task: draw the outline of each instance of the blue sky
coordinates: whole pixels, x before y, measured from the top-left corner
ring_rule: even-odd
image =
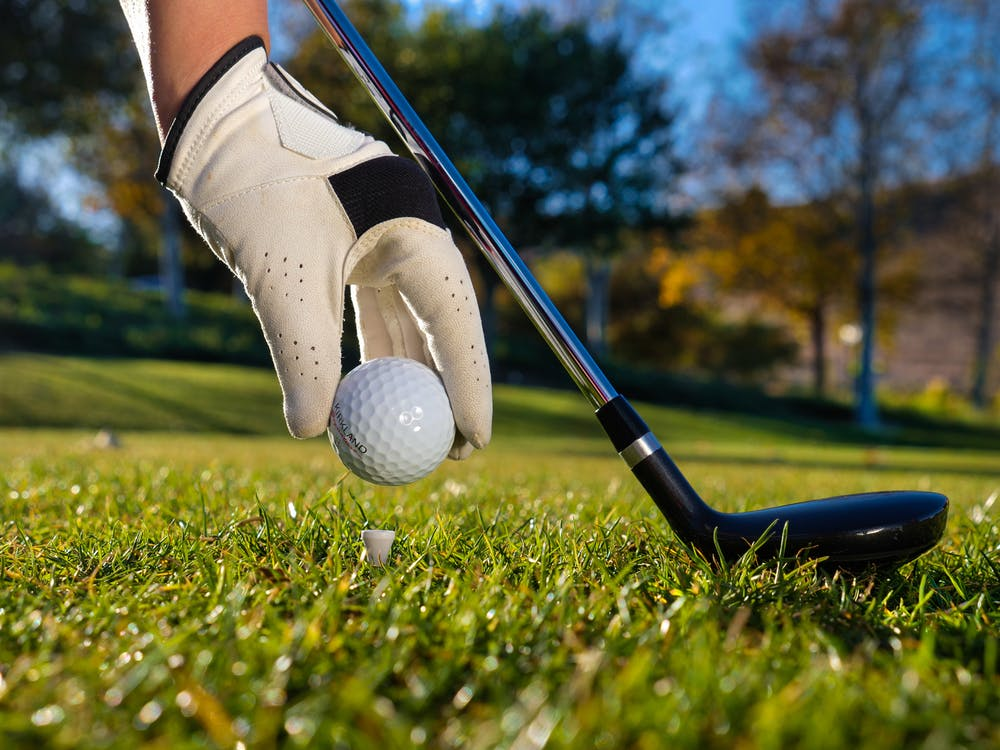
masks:
[[[674,11],[674,23],[668,44],[677,49],[678,58],[668,72],[677,92],[678,98],[684,103],[689,121],[685,124],[695,126],[690,120],[699,118],[707,98],[716,82],[730,75],[737,62],[737,46],[742,39],[744,27],[740,0],[676,0],[663,4]]]

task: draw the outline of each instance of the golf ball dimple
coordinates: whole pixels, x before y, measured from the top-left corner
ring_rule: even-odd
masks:
[[[446,392],[438,375],[423,363],[403,358],[387,357],[368,361],[350,372],[343,378],[336,392],[327,432],[332,446],[347,468],[359,477],[376,484],[389,485],[407,484],[427,475],[443,461],[453,444],[455,435],[454,419]]]

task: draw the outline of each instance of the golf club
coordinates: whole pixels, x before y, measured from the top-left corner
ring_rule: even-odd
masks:
[[[831,497],[741,513],[717,512],[701,499],[632,406],[614,388],[531,273],[338,5],[332,0],[304,0],[313,15],[473,239],[581,391],[596,409],[596,416],[617,451],[666,518],[678,538],[718,564],[731,563],[756,545],[755,553],[761,558],[779,555],[822,559],[827,566],[851,569],[900,565],[931,549],[944,533],[949,500],[941,494],[921,491],[878,492]]]

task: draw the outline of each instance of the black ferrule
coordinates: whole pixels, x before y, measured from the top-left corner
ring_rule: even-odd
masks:
[[[616,451],[620,452],[629,446],[637,439],[649,432],[649,428],[635,410],[622,395],[618,395],[598,409],[596,413],[598,419],[611,441]]]

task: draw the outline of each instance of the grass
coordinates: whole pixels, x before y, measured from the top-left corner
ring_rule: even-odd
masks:
[[[37,354],[0,355],[0,425],[13,426],[77,427],[177,431],[211,431],[241,434],[279,434],[284,430],[276,379],[271,371],[219,364],[195,364],[165,361],[124,359],[98,359]]]
[[[0,360],[5,425],[14,407],[46,427],[0,429],[0,746],[9,747],[189,748],[220,747],[722,748],[995,747],[1000,741],[996,495],[1000,487],[998,453],[826,443],[817,426],[641,407],[686,473],[712,504],[734,510],[827,494],[897,487],[929,488],[951,495],[949,531],[941,547],[908,566],[876,578],[832,576],[805,564],[745,561],[716,571],[680,545],[600,435],[579,396],[498,388],[495,444],[406,488],[373,488],[345,474],[323,439],[300,442],[282,436],[272,375],[254,371],[160,363],[34,360],[37,388],[53,368],[74,374],[40,392],[61,405],[17,402],[27,359]],[[366,527],[397,529],[392,562],[383,570],[361,564],[359,534]],[[94,428],[117,423],[123,445],[115,451],[94,447]],[[145,431],[148,421],[183,432]],[[244,434],[219,434],[219,424]]]

